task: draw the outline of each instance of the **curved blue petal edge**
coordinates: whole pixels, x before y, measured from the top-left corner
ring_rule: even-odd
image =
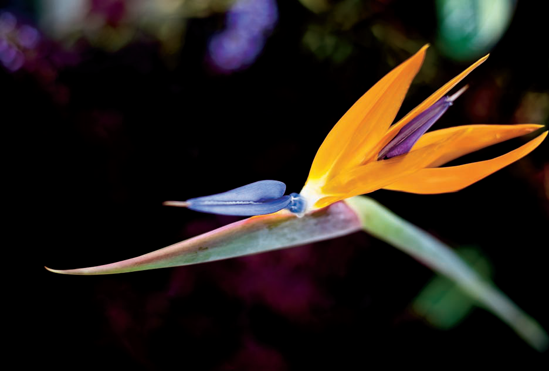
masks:
[[[281,210],[285,208],[289,205],[291,200],[290,196],[283,196],[277,199],[265,201],[213,201],[207,196],[196,199],[188,200],[188,208],[197,211],[222,215],[245,216],[252,216],[270,214]]]
[[[279,181],[271,180],[265,180],[256,182],[225,192],[213,195],[195,198],[187,200],[187,208],[197,211],[224,215],[247,216],[251,216],[268,214],[276,212],[285,208],[291,203],[291,196],[283,196],[286,189],[285,184]]]

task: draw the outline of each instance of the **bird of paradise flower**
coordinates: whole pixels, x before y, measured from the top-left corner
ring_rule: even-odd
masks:
[[[508,125],[473,125],[449,128],[425,133],[447,110],[464,89],[451,96],[444,96],[489,56],[482,58],[446,84],[391,127],[410,84],[422,65],[428,45],[391,71],[359,99],[338,122],[325,139],[315,157],[306,183],[300,194],[285,195],[285,184],[275,181],[261,181],[216,195],[191,199],[184,202],[168,201],[165,205],[189,207],[194,210],[222,214],[255,216],[135,258],[95,267],[66,270],[49,270],[56,273],[80,275],[112,274],[193,264],[246,255],[328,239],[364,230],[411,255],[452,280],[487,309],[495,313],[531,345],[539,350],[547,349],[549,338],[542,328],[490,282],[486,281],[464,263],[454,251],[425,232],[395,215],[375,201],[360,195],[383,189],[422,194],[455,192],[472,184],[526,155],[540,145],[547,135],[547,130],[518,148],[494,159],[457,166],[439,167],[450,161],[479,149],[542,129],[542,125],[530,124]]]
[[[423,62],[427,45],[413,56],[389,73],[357,101],[340,120],[325,139],[315,158],[306,184],[301,193],[315,207],[324,207],[336,201],[382,189],[427,194],[455,192],[472,184],[526,155],[538,146],[547,135],[547,131],[520,148],[494,159],[465,165],[442,168],[438,167],[461,156],[491,145],[541,129],[543,125],[526,124],[520,125],[471,125],[438,130],[423,135],[456,97],[443,97],[474,69],[484,62],[488,56],[483,57],[434,93],[395,124],[391,126],[410,84]],[[396,152],[388,159],[381,159],[392,152]]]
[[[412,81],[422,65],[428,44],[413,56],[389,73],[358,100],[339,121],[327,136],[316,155],[306,183],[299,195],[282,196],[286,187],[280,182],[270,181],[259,182],[218,195],[196,198],[186,202],[168,201],[166,205],[188,207],[198,211],[239,215],[253,215],[270,213],[286,208],[298,214],[327,206],[341,200],[383,189],[423,194],[433,194],[459,191],[526,155],[538,146],[547,135],[547,131],[517,149],[495,159],[458,166],[438,168],[446,163],[476,150],[541,129],[543,125],[530,124],[512,125],[471,125],[456,127],[425,133],[447,110],[466,87],[449,97],[445,95],[473,70],[485,61],[488,56],[482,58],[446,84],[395,124],[391,126]]]

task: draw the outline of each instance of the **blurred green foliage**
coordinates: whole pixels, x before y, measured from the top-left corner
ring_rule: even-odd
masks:
[[[514,10],[514,0],[437,0],[437,13],[439,24],[437,45],[445,55],[456,60],[471,60],[477,58],[490,51],[493,46],[497,43],[509,26]]]
[[[473,309],[478,303],[469,295],[463,292],[454,282],[443,276],[440,275],[433,278],[423,289],[417,296],[412,304],[412,308],[416,313],[425,318],[428,323],[438,328],[445,329],[449,329],[460,323]],[[465,261],[481,276],[486,279],[490,279],[492,271],[490,263],[477,247],[463,247],[455,250],[459,256]]]

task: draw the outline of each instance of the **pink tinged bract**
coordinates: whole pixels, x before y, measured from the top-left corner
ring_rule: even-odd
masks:
[[[49,270],[56,273],[76,275],[96,275],[122,273],[202,263],[300,245],[333,238],[349,234],[361,230],[361,222],[355,211],[344,202],[338,202],[326,208],[314,211],[300,218],[289,212],[284,212],[254,217],[231,224],[199,236],[174,244],[153,252],[134,258],[110,264],[94,267],[66,270]]]

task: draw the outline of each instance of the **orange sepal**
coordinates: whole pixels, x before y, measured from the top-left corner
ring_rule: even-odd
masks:
[[[329,198],[330,202],[334,202],[334,200],[349,198],[357,195],[369,193],[393,183],[399,179],[412,174],[424,168],[429,164],[436,160],[440,153],[441,148],[450,145],[460,137],[461,133],[456,133],[454,136],[445,138],[438,142],[411,152],[405,155],[399,156],[386,160],[372,162],[357,168],[351,169],[340,174],[327,184],[322,190]],[[327,202],[323,197],[314,206],[319,207]]]
[[[484,161],[457,166],[442,168],[429,168],[420,170],[383,188],[385,189],[420,194],[433,194],[446,193],[458,191],[480,180],[525,156],[535,149],[545,138],[549,132],[544,133],[520,147],[508,153],[493,159]]]
[[[390,72],[362,96],[345,114],[332,129],[320,147],[314,159],[309,175],[308,180],[317,180],[329,177],[330,173],[337,174],[339,168],[351,166],[354,162],[355,152],[359,146],[362,153],[373,147],[385,133],[397,114],[410,84],[422,65],[428,45],[426,45],[413,56]]]
[[[543,125],[533,124],[518,124],[516,125],[470,125],[448,128],[429,132],[422,136],[412,149],[418,149],[439,142],[456,134],[461,133],[460,137],[450,145],[443,148],[439,158],[427,167],[437,167],[465,155],[489,146],[511,139],[528,134],[543,127]]]

